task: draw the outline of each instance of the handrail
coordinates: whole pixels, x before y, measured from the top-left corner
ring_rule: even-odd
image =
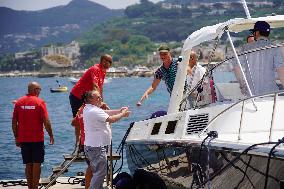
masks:
[[[243,118],[243,114],[244,110],[243,112],[244,108],[244,105],[245,101],[243,101],[242,106],[242,110],[241,114],[240,125],[238,135],[238,140],[242,139],[240,137],[240,136],[242,125]]]
[[[269,135],[269,142],[271,142],[272,133],[272,129],[274,124],[275,111],[276,107],[277,97],[278,97],[277,93],[275,93],[274,98],[273,110],[271,119],[271,123]]]
[[[219,118],[219,116],[226,112],[230,109],[234,107],[238,104],[245,101],[257,98],[269,96],[274,95],[284,94],[284,90],[279,90],[279,91],[271,93],[270,91],[270,93],[266,93],[261,95],[257,95],[249,97],[248,97],[237,102],[228,107],[219,113],[213,118],[210,121],[207,126],[208,127],[205,127],[198,135],[200,138],[201,136],[201,135],[205,133],[206,130],[210,127],[211,127],[212,123],[218,118]],[[275,108],[273,108],[273,112],[272,112],[274,115]],[[271,126],[272,128],[272,125]],[[240,129],[239,130],[240,132]]]

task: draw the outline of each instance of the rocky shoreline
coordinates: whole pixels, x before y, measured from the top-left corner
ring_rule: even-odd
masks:
[[[37,77],[41,78],[46,77],[80,77],[84,72],[84,70],[79,70],[81,71],[75,71],[57,72],[21,72],[15,71],[17,72],[0,73],[0,77]],[[107,72],[107,76],[110,77],[149,77],[153,76],[154,72],[154,71],[131,71],[127,72]]]

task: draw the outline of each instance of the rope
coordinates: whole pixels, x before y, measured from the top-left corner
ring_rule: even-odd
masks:
[[[239,182],[235,188],[235,189],[239,188],[239,186],[244,180],[244,178],[248,175],[246,174],[250,163],[252,158],[252,156],[250,156],[249,159],[248,163],[244,165],[246,165],[246,168],[242,178]]]
[[[121,164],[117,170],[113,172],[113,175],[117,173],[120,173],[122,169],[124,160],[124,154],[123,154],[125,142],[131,130],[134,125],[134,122],[132,122],[127,130],[123,138],[116,151],[116,153],[118,153],[121,157]],[[113,171],[116,166],[118,161],[118,160],[116,160],[113,166]]]
[[[4,187],[21,186],[27,186],[27,184],[28,186],[27,181],[19,180],[17,181],[0,181],[0,185],[2,185]]]
[[[244,150],[237,156],[234,159],[230,160],[226,159],[228,160],[228,163],[221,169],[215,172],[213,176],[209,179],[212,181],[217,175],[219,175],[225,170],[231,166],[233,166],[235,161],[237,161],[241,156],[246,154],[251,150],[257,146],[269,145],[274,144],[274,145],[278,143],[279,141],[277,142],[270,142],[260,143],[254,144],[250,146]],[[202,183],[201,182],[201,186],[206,184],[209,180],[208,179]],[[284,142],[282,138],[281,143],[283,143]],[[225,157],[222,153],[220,154],[224,157]],[[234,167],[237,169],[239,169],[236,166]],[[242,169],[241,171],[244,173],[244,172]]]
[[[284,143],[284,138],[283,138],[279,140],[278,141],[271,149],[269,153],[269,157],[268,158],[266,170],[265,181],[264,189],[268,188],[267,187],[268,179],[269,172],[270,162],[272,154],[274,155],[274,151],[276,147],[283,143]]]

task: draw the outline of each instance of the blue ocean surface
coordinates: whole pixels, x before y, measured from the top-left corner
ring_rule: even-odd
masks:
[[[13,110],[12,100],[19,98],[27,93],[27,84],[32,81],[36,81],[40,83],[42,87],[40,97],[46,101],[47,107],[52,125],[55,141],[55,145],[49,145],[49,137],[45,131],[45,161],[42,165],[42,170],[41,177],[48,177],[51,173],[52,167],[60,164],[63,160],[63,154],[70,154],[74,149],[75,140],[74,133],[74,129],[70,124],[72,117],[69,102],[69,93],[50,93],[49,88],[58,86],[56,79],[62,85],[67,86],[70,92],[73,85],[65,78],[56,77],[50,78],[19,77],[17,78],[0,78],[0,140],[0,147],[1,151],[0,156],[0,179],[14,179],[25,178],[24,169],[21,156],[20,148],[15,146],[14,138],[11,126],[11,121]],[[109,82],[104,84],[104,100],[113,110],[124,106],[128,106],[132,112],[129,118],[126,118],[116,123],[112,124],[113,132],[113,150],[115,151],[120,143],[128,127],[131,122],[137,121],[149,118],[153,112],[161,110],[166,110],[169,102],[169,95],[163,81],[158,88],[141,107],[137,107],[136,103],[144,92],[151,84],[153,78],[111,78]],[[86,163],[73,163],[68,172],[64,176],[75,176],[77,172],[84,172],[86,167]],[[123,171],[128,171],[126,158],[124,156]]]

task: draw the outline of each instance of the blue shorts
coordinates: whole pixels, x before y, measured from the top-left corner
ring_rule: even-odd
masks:
[[[22,142],[21,145],[21,151],[23,162],[23,164],[32,163],[43,163],[44,161],[45,150],[44,149],[44,142]]]

